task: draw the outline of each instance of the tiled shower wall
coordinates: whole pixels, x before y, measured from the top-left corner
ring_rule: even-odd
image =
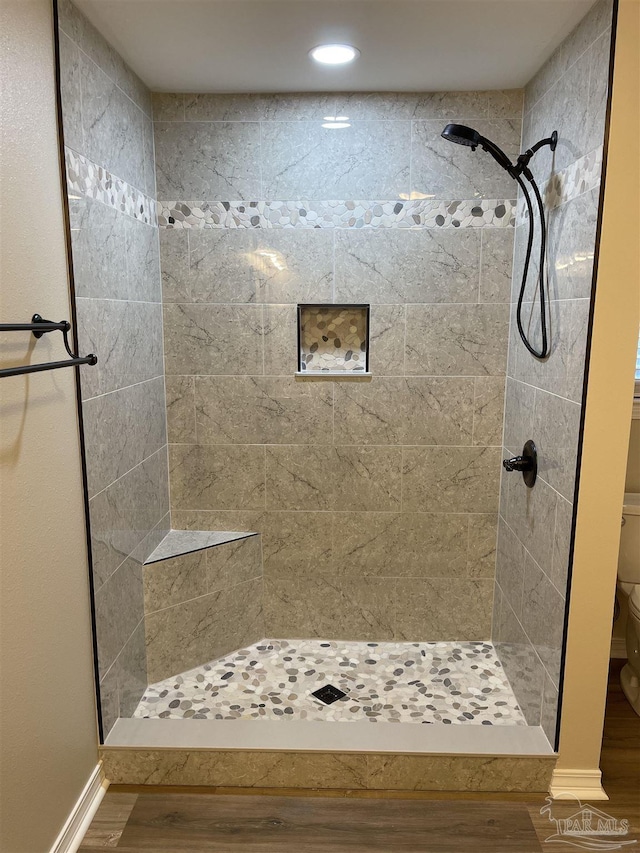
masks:
[[[541,150],[532,161],[532,170],[541,188],[550,183],[545,201],[549,224],[548,271],[549,276],[551,355],[542,363],[527,353],[517,334],[514,317],[511,322],[505,420],[505,456],[520,453],[526,439],[534,438],[539,450],[539,478],[533,490],[528,490],[517,473],[502,475],[495,605],[493,634],[500,656],[530,725],[542,724],[551,742],[555,736],[571,528],[594,255],[608,79],[612,7],[610,0],[600,0],[526,87],[523,129],[523,149],[557,129],[560,138],[554,157],[548,149]],[[526,240],[525,223],[517,225],[512,303],[517,299]],[[540,346],[539,310],[528,301],[523,314],[536,346]],[[530,287],[527,300],[534,298]]]
[[[522,91],[429,94],[221,96],[155,95],[153,102],[161,248],[172,514],[173,528],[254,530],[263,533],[265,629],[270,636],[384,640],[482,639],[490,636],[513,237],[514,182],[486,156],[443,141],[439,135],[447,120],[471,123],[515,156],[520,145]],[[371,381],[295,379],[297,302],[371,303]],[[328,115],[348,115],[352,126],[338,130],[321,127]]]
[[[142,564],[169,526],[168,486],[159,251],[155,212],[155,179],[150,93],[81,13],[67,0],[59,0],[62,95],[78,329],[81,353],[97,352],[98,366],[80,368],[92,534],[93,572],[102,711],[106,733],[118,716],[130,716],[147,684],[143,614]]]

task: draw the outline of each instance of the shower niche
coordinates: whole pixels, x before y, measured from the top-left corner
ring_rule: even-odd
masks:
[[[298,366],[296,375],[305,376],[357,376],[370,376],[369,361],[369,344],[370,306],[366,304],[299,304],[297,315],[298,339]]]

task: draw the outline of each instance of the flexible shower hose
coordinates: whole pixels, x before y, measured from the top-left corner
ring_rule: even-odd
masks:
[[[541,234],[540,247],[539,282],[539,297],[541,317],[541,327],[542,345],[540,350],[536,350],[527,337],[522,321],[522,310],[533,246],[534,227],[533,216],[533,207],[529,193],[526,186],[518,174],[513,176],[522,190],[527,206],[529,222],[529,229],[526,252],[519,296],[517,304],[516,317],[518,331],[523,342],[528,351],[537,359],[545,359],[549,354],[546,313],[546,293],[544,269],[546,249],[546,226],[543,203],[538,187],[531,173],[526,170],[525,174],[534,191],[540,217]]]

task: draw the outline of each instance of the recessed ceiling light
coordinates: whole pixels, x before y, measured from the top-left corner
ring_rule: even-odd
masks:
[[[345,44],[327,44],[325,45],[320,45],[312,49],[309,54],[314,60],[320,63],[325,64],[335,65],[347,63],[352,61],[361,53],[355,47]]]

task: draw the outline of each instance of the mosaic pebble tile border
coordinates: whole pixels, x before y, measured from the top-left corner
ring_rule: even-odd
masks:
[[[599,185],[601,178],[603,159],[603,145],[595,149],[577,160],[564,170],[554,174],[546,184],[543,194],[544,205],[547,210],[552,210],[564,203],[574,199]],[[520,225],[528,221],[528,214],[523,197],[519,197],[517,207],[516,225]]]
[[[153,226],[157,226],[156,201],[121,179],[69,148],[65,146],[65,158],[68,193],[82,195],[99,201],[134,218]]]
[[[527,725],[492,644],[487,642],[377,643],[306,640],[265,639],[258,643],[147,687],[133,716],[137,718],[234,720],[253,719],[309,720],[348,722],[352,721],[494,725]],[[311,694],[328,683],[346,693],[345,697],[327,706]]]
[[[512,227],[515,222],[515,201],[483,199],[469,200],[436,200],[421,199],[406,201],[337,200],[319,201],[225,201],[215,202],[193,201],[158,201],[158,224],[160,228],[176,229],[239,228],[421,228]]]

